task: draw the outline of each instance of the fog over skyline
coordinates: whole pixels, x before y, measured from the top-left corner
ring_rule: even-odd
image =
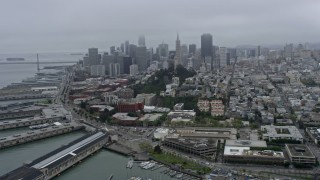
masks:
[[[301,1],[297,0],[240,0],[177,0],[171,1],[165,0],[46,0],[2,0],[0,8],[0,53],[39,52],[84,52],[90,47],[97,47],[101,51],[108,51],[111,45],[119,46],[127,40],[136,45],[140,34],[145,34],[147,47],[155,47],[162,42],[168,43],[170,49],[174,49],[177,31],[180,36],[181,44],[187,44],[196,43],[200,49],[200,36],[204,33],[211,33],[213,37],[213,44],[221,46],[233,47],[239,45],[248,44],[252,45],[296,43],[319,42],[320,32],[320,10],[320,1],[314,0]]]

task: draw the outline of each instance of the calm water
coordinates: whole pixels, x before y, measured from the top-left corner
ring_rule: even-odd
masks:
[[[49,138],[28,143],[0,150],[0,175],[2,175],[20,166],[25,162],[31,161],[54,150],[55,149],[60,147],[84,135],[86,133],[78,131],[80,132],[75,132]],[[11,131],[15,133],[15,130],[11,130]]]
[[[2,62],[6,62],[6,58],[14,57],[25,58],[26,63],[27,62],[36,62],[36,53],[32,54],[0,54],[0,88],[4,87],[10,84],[15,82],[16,83],[20,82],[27,77],[33,77],[37,71],[37,65],[35,64],[1,64]],[[56,61],[60,62],[67,61],[77,61],[83,57],[83,55],[70,55],[70,53],[40,53],[39,56],[39,61],[42,62],[52,62]],[[67,64],[63,63],[65,64],[40,64],[40,69],[41,69],[46,66],[68,65],[70,65],[71,64]],[[42,70],[41,72],[52,71],[50,70]]]
[[[58,177],[54,178],[54,180],[69,180],[73,179],[82,180],[105,180],[109,178],[112,173],[114,180],[126,180],[133,176],[144,178],[150,178],[153,180],[159,180],[176,179],[169,176],[160,172],[167,168],[163,167],[154,171],[149,170],[145,170],[139,167],[139,163],[135,163],[132,169],[125,168],[129,159],[130,158],[105,150],[100,150],[99,152],[88,158],[83,161],[74,167],[71,168],[63,173]]]

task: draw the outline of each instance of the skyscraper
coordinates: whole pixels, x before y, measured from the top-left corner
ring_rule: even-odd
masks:
[[[129,55],[129,41],[125,41],[125,55]]]
[[[196,44],[190,44],[189,47],[189,54],[190,54],[194,55],[196,52]]]
[[[145,41],[145,36],[144,35],[140,35],[138,41],[138,45],[140,46],[144,46],[145,47],[146,46]]]
[[[176,47],[176,51],[174,59],[174,68],[175,70],[180,63],[181,65],[181,47],[179,38],[179,34],[177,34]]]
[[[168,57],[169,55],[169,48],[168,44],[167,44],[161,43],[163,44],[159,44],[157,51],[158,54],[161,60],[161,57]]]
[[[100,63],[100,57],[98,53],[98,48],[89,48],[88,50],[88,54],[89,64],[92,65],[99,65]]]
[[[213,42],[212,35],[208,33],[201,35],[201,55],[203,58],[211,56],[210,57],[214,56],[213,55],[213,48],[212,50]]]
[[[219,65],[220,63],[220,68],[226,66],[227,64],[227,48],[225,47],[220,47],[220,52],[219,50],[220,54],[220,62]]]
[[[286,44],[286,46],[284,48],[284,55],[287,60],[292,60],[293,58],[293,44]]]
[[[206,33],[201,35],[201,54],[202,60],[205,60],[206,62],[211,61],[210,64],[210,69],[212,70],[214,65],[213,64],[213,42],[212,35],[208,33]]]
[[[115,46],[111,46],[110,49],[110,54],[113,55],[114,55],[116,49]]]
[[[147,50],[145,46],[139,46],[141,47],[137,47],[135,53],[135,64],[139,65],[138,66],[139,71],[145,71],[147,68]]]

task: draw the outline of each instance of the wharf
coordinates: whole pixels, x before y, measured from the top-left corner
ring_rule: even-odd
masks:
[[[72,142],[67,145],[61,147],[29,163],[25,164],[18,168],[0,177],[0,179],[12,180],[21,179],[35,180],[44,179],[51,179],[58,175],[62,172],[84,159],[90,155],[101,149],[104,144],[108,141],[108,136],[107,132],[103,131],[95,131],[97,132],[90,133]]]
[[[84,128],[84,126],[74,123],[67,123],[57,126],[53,126],[46,128],[30,131],[23,133],[5,137],[1,137],[0,140],[0,149],[25,143],[54,136],[82,129]]]
[[[32,117],[36,115],[40,115],[42,112],[43,106],[28,106],[30,107],[23,108],[19,108],[11,110],[8,110],[0,111],[0,120],[4,120],[8,119],[19,118]]]
[[[28,126],[41,124],[48,123],[52,123],[57,121],[61,121],[63,117],[59,116],[55,117],[49,116],[39,116],[37,117],[33,117],[21,119],[6,121],[0,121],[0,130],[2,130],[14,128],[23,127]]]
[[[37,99],[48,98],[52,98],[52,96],[48,94],[32,93],[23,93],[25,94],[20,94],[8,95],[0,96],[0,101],[7,101],[16,100],[33,99]]]

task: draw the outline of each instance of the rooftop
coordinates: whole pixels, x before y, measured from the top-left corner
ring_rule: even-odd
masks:
[[[311,157],[315,157],[311,151],[310,150],[308,146],[301,144],[286,144],[286,148],[288,152],[288,154],[291,154],[291,156],[296,156]]]
[[[266,141],[250,140],[226,140],[226,141],[225,145],[228,146],[245,147],[267,147]]]
[[[250,156],[267,157],[273,157],[284,158],[284,156],[283,152],[270,150],[259,151],[255,150],[250,150],[250,147],[241,147],[229,146],[225,146],[224,153],[224,155],[244,156]]]
[[[118,120],[131,121],[135,121],[139,118],[137,117],[132,117],[127,115],[127,113],[117,113],[115,114],[111,117],[118,119]]]

